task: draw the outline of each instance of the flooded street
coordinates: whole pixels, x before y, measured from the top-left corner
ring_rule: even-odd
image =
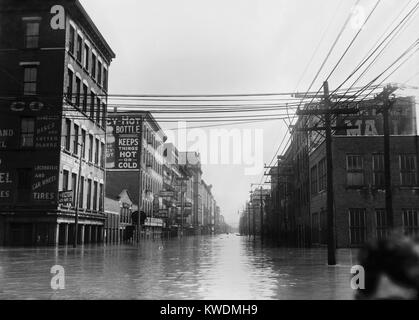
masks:
[[[70,247],[48,248],[0,248],[0,299],[206,299],[330,299],[351,299],[353,292],[350,286],[350,267],[356,263],[356,252],[346,249],[338,251],[338,266],[330,267],[326,265],[326,249],[286,249],[266,246],[261,248],[259,241],[255,243],[247,238],[230,234],[211,237],[186,237],[182,239],[160,240],[144,242],[140,245],[87,246],[74,249]],[[65,289],[56,291],[51,289],[51,268],[55,265],[61,265],[65,271]]]

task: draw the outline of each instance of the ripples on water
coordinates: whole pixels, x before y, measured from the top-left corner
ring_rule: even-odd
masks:
[[[350,267],[356,263],[356,253],[349,250],[338,250],[338,267],[327,267],[327,253],[325,249],[285,249],[266,246],[262,248],[259,242],[255,243],[247,238],[234,235],[223,235],[212,237],[189,237],[164,241],[144,242],[140,245],[86,246],[82,248],[0,248],[0,299],[7,299],[218,299],[249,300],[266,299],[351,299],[353,294],[350,284]],[[53,265],[62,265],[65,269],[65,290],[53,291],[50,285],[52,275],[49,271]]]

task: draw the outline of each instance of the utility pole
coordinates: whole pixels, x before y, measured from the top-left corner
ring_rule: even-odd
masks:
[[[261,185],[260,190],[260,212],[261,218],[260,216],[261,226],[261,241],[262,243],[264,238],[263,221],[263,197],[262,190],[263,192],[263,188]]]
[[[387,222],[389,229],[393,229],[394,225],[392,194],[391,170],[390,149],[390,128],[389,123],[390,109],[394,104],[396,100],[390,101],[389,97],[391,93],[398,89],[394,87],[385,87],[382,93],[383,106],[382,111],[383,116],[384,146],[384,160],[385,192],[385,196],[386,212]]]
[[[183,237],[184,231],[184,209],[185,205],[184,198],[185,200],[184,192],[183,183],[184,181],[182,179],[181,184],[181,237]]]
[[[79,161],[79,165],[78,178],[76,192],[76,197],[75,206],[76,204],[75,213],[75,223],[74,238],[73,247],[75,248],[77,247],[78,239],[78,229],[79,209],[79,202],[80,184],[81,180],[82,164],[82,160],[84,149],[84,143],[80,144],[77,141],[77,144],[81,146]]]
[[[316,126],[312,128],[301,128],[296,130],[301,131],[325,131],[326,147],[327,186],[327,229],[328,265],[336,265],[336,248],[334,214],[333,183],[333,163],[332,140],[332,130],[345,130],[359,128],[356,126],[338,126],[332,127],[331,122],[331,114],[354,114],[359,111],[355,108],[344,108],[346,109],[339,108],[333,109],[331,105],[328,82],[326,80],[323,85],[324,92],[323,101],[323,108],[308,110],[297,110],[297,115],[323,115],[324,117],[325,126],[323,127]]]
[[[254,204],[252,201],[253,217],[253,240],[256,241],[256,216],[254,208]]]
[[[336,253],[335,230],[334,215],[333,180],[333,169],[332,140],[331,123],[331,119],[330,112],[325,112],[325,119],[326,149],[327,181],[327,207],[328,243],[328,265],[336,265]],[[324,95],[325,109],[330,110],[331,108],[329,94],[329,88],[327,80],[323,86],[324,91]]]
[[[247,210],[248,226],[248,237],[250,238],[251,233],[250,226],[251,225],[250,222],[250,203],[251,202],[247,203]]]

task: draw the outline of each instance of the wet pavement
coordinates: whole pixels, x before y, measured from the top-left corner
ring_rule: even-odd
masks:
[[[350,267],[356,264],[356,251],[346,249],[338,250],[337,260],[339,264],[333,267],[327,266],[327,251],[323,249],[288,249],[265,246],[246,238],[231,234],[211,237],[186,237],[182,239],[160,240],[144,242],[140,245],[106,245],[86,246],[75,249],[71,247],[47,248],[0,248],[0,299],[175,299],[212,299],[227,300],[288,299],[352,299],[353,292],[350,286]],[[65,290],[51,290],[51,268],[55,265],[61,265],[65,271]]]

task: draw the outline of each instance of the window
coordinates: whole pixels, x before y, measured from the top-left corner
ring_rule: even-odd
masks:
[[[92,162],[93,158],[93,148],[94,140],[93,135],[89,135],[89,162]]]
[[[382,187],[385,185],[384,164],[384,155],[382,154],[374,154],[373,157],[373,185],[377,187]]]
[[[318,167],[318,177],[319,181],[318,186],[318,191],[320,192],[326,190],[327,186],[327,174],[326,163],[326,159],[323,159],[319,162]]]
[[[26,147],[33,147],[34,145],[35,125],[35,118],[22,118],[21,121],[21,128],[20,143],[21,147],[25,148]]]
[[[317,166],[313,166],[311,170],[311,194],[313,195],[317,194],[317,181],[318,183],[317,176]]]
[[[387,236],[387,219],[386,210],[384,209],[377,209],[375,210],[376,220],[376,227],[377,239],[382,240],[380,239],[385,239]]]
[[[106,92],[108,89],[108,72],[106,68],[104,68],[103,71],[103,88]]]
[[[86,155],[86,153],[85,155],[86,145],[86,130],[82,129],[82,156],[84,160]]]
[[[81,89],[81,79],[78,77],[76,77],[76,102],[75,102],[77,107],[80,107]]]
[[[76,124],[74,124],[74,132],[73,149],[73,153],[77,155],[78,154],[79,138],[79,126]]]
[[[77,35],[77,50],[76,57],[79,62],[82,62],[82,51],[83,47],[82,38],[80,35]]]
[[[83,83],[83,94],[82,107],[82,111],[86,113],[87,112],[88,94],[88,89],[87,85]]]
[[[86,44],[85,43],[84,50],[84,68],[87,70],[89,70],[89,66],[90,52],[89,46]]]
[[[96,122],[99,126],[101,119],[100,120],[101,107],[101,101],[99,97],[97,97],[96,106]]]
[[[104,208],[103,203],[104,205],[103,201],[104,203],[103,194],[103,184],[100,184],[99,187],[99,211],[102,211],[103,213]]]
[[[96,97],[94,93],[92,92],[91,91],[90,110],[90,117],[93,121],[94,117],[95,109],[94,110],[95,106],[95,103]]]
[[[62,191],[67,191],[68,189],[69,175],[69,171],[65,170],[63,170],[63,178],[62,183],[63,183],[62,187]]]
[[[106,156],[105,151],[106,151],[105,144],[103,143],[101,143],[101,167],[105,167]]]
[[[401,183],[402,186],[416,186],[417,184],[417,164],[416,155],[413,155],[410,154],[406,155],[400,155],[399,163],[400,167],[400,171]]]
[[[37,92],[37,71],[38,71],[36,66],[31,66],[29,67],[25,67],[24,70],[24,78],[23,85],[24,95],[35,95]]]
[[[94,183],[93,196],[93,210],[96,211],[97,209],[98,192],[98,182],[95,181]]]
[[[87,205],[87,209],[91,209],[91,201],[92,185],[92,180],[90,179],[88,179],[87,190],[87,202],[86,207]]]
[[[70,151],[71,137],[71,121],[70,119],[66,119],[65,122],[65,149],[66,151]]]
[[[72,70],[68,69],[67,71],[68,81],[67,94],[67,98],[72,104],[73,100],[73,80],[74,74]]]
[[[92,58],[91,75],[94,80],[96,77],[96,70],[97,58],[95,54],[93,52],[92,54]]]
[[[347,182],[348,186],[360,186],[364,185],[363,159],[361,155],[347,155]]]
[[[103,128],[106,128],[106,120],[107,108],[105,103],[102,103],[102,124],[101,124]]]
[[[366,210],[364,209],[349,209],[349,217],[350,237],[350,241],[351,245],[360,245],[365,243],[366,237],[366,218],[365,214]]]
[[[72,206],[75,207],[76,205],[77,186],[77,175],[74,173],[72,173],[71,188],[72,194],[73,192]]]
[[[99,60],[98,62],[97,73],[97,81],[100,86],[102,85],[102,64]]]
[[[418,221],[419,209],[404,209],[403,212],[403,226],[405,235],[412,236],[418,236],[419,234],[419,226]]]
[[[31,191],[32,179],[32,173],[31,169],[18,169],[17,172],[17,191],[18,201],[21,202],[25,202],[30,200]]]
[[[31,21],[26,23],[25,28],[25,48],[38,48],[39,44],[39,36],[40,22],[36,21]]]
[[[84,179],[85,181],[84,177],[80,177],[80,181],[79,198],[79,208],[83,208],[84,202]]]
[[[99,164],[99,153],[100,143],[98,139],[96,139],[95,155],[95,164]]]
[[[75,30],[73,26],[70,26],[69,37],[69,52],[73,55],[74,55],[74,51],[75,47],[74,43],[75,41]]]

